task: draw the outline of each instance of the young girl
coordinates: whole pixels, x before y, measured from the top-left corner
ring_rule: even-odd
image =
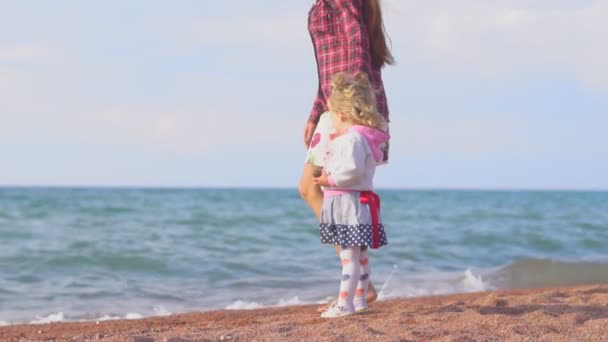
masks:
[[[387,244],[386,236],[379,217],[379,198],[373,191],[373,178],[377,164],[383,162],[382,145],[388,143],[389,135],[384,131],[387,125],[385,120],[376,108],[376,102],[373,88],[365,73],[360,72],[353,75],[339,73],[334,76],[332,82],[333,89],[328,101],[332,121],[335,132],[324,160],[324,167],[320,176],[313,178],[313,182],[323,187],[323,203],[321,212],[320,229],[321,242],[340,246],[340,256],[342,263],[342,275],[338,300],[322,313],[320,317],[329,318],[345,316],[367,309],[366,297],[371,269],[368,257],[368,247],[377,248]]]

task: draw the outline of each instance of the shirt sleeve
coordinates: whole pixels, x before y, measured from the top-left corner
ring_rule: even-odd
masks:
[[[365,159],[367,156],[363,147],[353,138],[349,138],[349,140],[342,142],[339,146],[335,146],[333,162],[327,165],[327,171],[330,178],[331,185],[341,188],[348,188],[359,183],[365,174]]]
[[[344,26],[344,31],[347,38],[348,49],[347,60],[347,72],[354,73],[360,71],[368,72],[366,67],[371,59],[367,41],[368,32],[364,30],[363,17],[363,7],[362,0],[338,0],[338,9],[340,14],[340,18]]]
[[[324,96],[320,87],[319,88],[318,93],[309,116],[308,121],[316,123],[318,123],[320,117],[325,111],[326,113],[326,107],[325,103]]]

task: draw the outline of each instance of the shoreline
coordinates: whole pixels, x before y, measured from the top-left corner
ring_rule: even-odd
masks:
[[[523,341],[529,340],[548,341],[608,341],[608,284],[580,286],[483,292],[384,300],[372,304],[367,313],[335,319],[322,319],[316,311],[316,305],[304,305],[246,310],[225,310],[185,313],[138,319],[124,319],[94,322],[64,322],[40,324],[19,324],[0,327],[0,341],[128,341],[145,342],[160,341],[177,342],[200,341],[253,341],[296,340],[300,341],[369,340],[390,341],[407,340],[411,341],[496,340]]]

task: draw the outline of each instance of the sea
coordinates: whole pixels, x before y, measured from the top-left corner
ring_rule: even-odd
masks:
[[[333,248],[320,243],[317,222],[312,212],[300,198],[296,189],[252,189],[84,188],[0,187],[0,325],[70,321],[95,321],[138,318],[196,311],[250,309],[326,302],[338,293],[341,266]],[[608,283],[608,192],[562,191],[396,190],[380,189],[382,217],[390,245],[371,252],[372,282],[379,292],[379,300],[481,291]]]

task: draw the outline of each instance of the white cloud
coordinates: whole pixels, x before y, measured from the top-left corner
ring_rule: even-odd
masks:
[[[22,44],[5,47],[0,47],[0,61],[18,61],[16,62],[31,60],[36,60],[49,58],[55,56],[56,54],[53,50],[47,47],[41,45],[35,44]]]
[[[529,2],[515,0],[493,1],[434,1],[430,2],[391,0],[384,3],[389,33],[392,37],[396,54],[402,63],[423,62],[450,71],[461,70],[493,78],[506,79],[518,74],[548,73],[558,78],[571,77],[586,85],[596,87],[608,87],[608,30],[608,0],[577,2]]]
[[[15,74],[7,70],[1,70],[0,68],[0,90],[7,91],[10,87],[15,81]]]
[[[225,127],[217,127],[214,122],[212,113],[178,110],[162,110],[143,106],[123,105],[96,112],[92,117],[97,123],[101,129],[101,134],[96,134],[93,139],[100,143],[111,143],[121,145],[141,145],[156,148],[174,150],[185,150],[203,152],[215,144],[224,135],[228,135]]]
[[[32,63],[38,65],[45,64],[58,61],[59,54],[56,49],[40,44],[33,44],[16,44],[8,46],[0,46],[0,90],[15,90],[16,87],[22,86],[27,83],[23,79],[30,79],[28,70],[27,68],[16,67],[21,63],[27,63],[28,67]],[[0,102],[5,95],[8,100],[8,93],[0,94]]]
[[[281,145],[288,145],[293,136],[293,130],[278,130],[279,127],[293,126],[296,122],[288,118],[279,120],[271,124],[266,120],[260,120],[257,114],[232,112],[220,109],[207,108],[196,110],[158,110],[153,108],[130,106],[121,106],[105,110],[93,116],[97,122],[94,126],[101,128],[100,134],[96,134],[94,139],[104,143],[116,143],[129,145],[138,144],[156,148],[173,150],[183,152],[205,152],[213,149],[230,151],[234,149],[239,150],[246,146],[254,149],[258,146]]]
[[[296,4],[287,6],[270,6],[262,8],[256,5],[252,8],[235,10],[229,14],[219,15],[215,13],[211,13],[200,16],[187,16],[173,19],[170,29],[160,28],[160,32],[164,35],[174,44],[177,51],[183,53],[189,53],[193,51],[203,49],[208,57],[224,66],[249,68],[253,66],[260,67],[285,66],[292,67],[298,67],[304,64],[314,65],[314,59],[312,46],[307,28],[307,7]]]
[[[461,158],[482,158],[495,154],[509,146],[516,144],[520,138],[516,129],[517,123],[505,116],[472,114],[464,115],[455,115],[450,118],[424,114],[418,114],[392,120],[391,127],[392,137],[391,142],[393,157],[424,157],[435,156]]]
[[[391,151],[393,158],[436,158],[441,159],[446,158],[473,159],[480,160],[496,158],[519,160],[581,159],[594,160],[607,160],[605,152],[608,148],[608,138],[604,133],[604,127],[608,127],[608,118],[584,117],[565,119],[550,123],[545,119],[530,115],[518,115],[511,113],[455,113],[451,116],[438,116],[431,113],[419,113],[393,119],[391,123]]]
[[[98,108],[85,108],[77,106],[63,106],[60,110],[31,106],[28,113],[22,113],[18,116],[4,115],[0,116],[0,141],[4,144],[22,144],[28,141],[36,141],[43,144],[50,143],[67,142],[84,145],[90,144],[140,148],[144,150],[192,153],[206,153],[212,150],[229,152],[242,150],[245,146],[249,149],[255,150],[262,147],[269,153],[294,148],[301,139],[294,139],[294,132],[300,128],[302,121],[291,118],[278,118],[269,123],[268,118],[260,119],[260,114],[244,113],[229,109],[201,108],[160,108],[150,105],[134,105],[127,104],[106,106]]]
[[[182,24],[186,39],[194,43],[203,45],[226,46],[238,45],[245,46],[257,46],[261,44],[268,45],[278,48],[284,48],[288,47],[300,48],[300,40],[307,37],[306,24],[306,13],[280,13],[253,15],[237,15],[229,17],[187,17]]]

